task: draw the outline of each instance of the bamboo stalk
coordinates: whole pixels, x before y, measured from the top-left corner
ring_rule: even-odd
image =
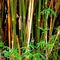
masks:
[[[35,10],[36,10],[36,30],[35,30],[35,33],[36,34],[35,37],[34,37],[36,41],[35,42],[36,42],[35,44],[36,44],[36,47],[38,42],[40,42],[40,39],[41,37],[40,37],[40,33],[42,32],[40,31],[39,27],[42,27],[40,26],[43,23],[41,22],[41,8],[42,8],[42,4],[41,3],[42,3],[42,0],[38,0],[38,1],[36,1],[37,4],[36,4],[37,5]],[[36,49],[35,53],[41,53],[42,50],[40,50],[40,48],[38,48]],[[40,60],[40,57],[37,58]],[[43,27],[43,26],[42,26]],[[36,38],[35,37],[36,37]]]
[[[41,10],[41,0],[38,0],[38,10],[37,15],[38,13],[37,18],[37,23],[36,21],[37,25],[37,38],[36,37],[38,43],[40,40],[40,29],[38,27],[40,27],[40,23],[41,13],[40,14]]]
[[[22,31],[22,0],[19,0],[19,16],[20,14],[19,21],[19,40],[21,47],[23,43],[22,44],[23,40],[23,36]]]
[[[21,55],[20,46],[18,39],[18,36],[16,36],[17,43],[18,47],[18,51],[19,55]]]
[[[26,52],[27,52],[29,48],[30,36],[31,32],[32,20],[33,16],[34,4],[34,0],[30,0],[29,3],[28,15],[26,28],[27,33],[26,38],[26,47],[27,45]],[[28,57],[26,57],[25,60],[28,60]]]
[[[23,23],[22,21],[23,25],[23,29],[22,27],[23,31],[23,41],[24,41],[23,45],[26,46],[26,37],[25,39],[26,35],[25,31],[26,23],[25,25],[26,19],[26,7],[25,9],[26,6],[24,2],[24,0],[22,0],[22,5],[23,9],[22,7],[23,11]]]
[[[38,0],[38,10],[37,15],[38,13],[37,18],[37,23],[36,21],[37,25],[37,32],[36,36],[37,38],[36,37],[37,42],[40,42],[40,31],[39,26],[40,28],[40,24],[41,12],[40,14],[41,10],[41,0]],[[40,49],[36,49],[38,50],[36,51],[40,53]]]
[[[11,38],[10,35],[11,37],[10,31],[11,33],[10,29],[11,31],[11,21],[9,20],[11,20],[10,16],[11,18],[10,13],[10,0],[7,0],[8,8],[8,35],[9,47],[11,47]]]
[[[33,16],[33,12],[34,6],[33,8],[34,4],[34,0],[30,0],[29,4],[28,15],[26,28],[27,34],[26,40],[27,42],[27,47],[29,47],[30,37],[31,32],[32,20]]]
[[[25,4],[26,4],[25,8],[27,12],[29,1],[30,0],[26,0]]]
[[[16,42],[16,12],[17,0],[13,1],[15,0],[10,0],[11,9],[12,19],[12,25],[13,29],[14,41],[13,39],[14,44],[14,48],[16,48],[17,47]]]
[[[12,42],[11,40],[12,44],[12,49],[14,49],[14,36],[12,31]]]
[[[60,5],[60,2],[59,4],[60,0],[58,0],[55,5],[55,12],[57,13]],[[54,24],[56,19],[56,15],[55,17],[54,15],[52,27],[52,31],[53,33]]]
[[[60,32],[58,30],[57,35],[54,42],[51,44],[53,44],[53,46],[49,52],[48,55],[49,57],[51,53],[55,44],[56,43],[54,43],[57,39],[59,35]],[[52,29],[50,33],[51,34],[52,34],[54,26],[55,20],[56,20],[56,16],[54,16],[53,21],[52,27],[50,28]],[[57,14],[59,7],[59,5],[57,1],[55,7],[55,11]]]
[[[52,13],[50,16],[50,29],[49,34],[49,38],[51,38],[52,34]],[[51,0],[51,1],[49,8],[50,6],[53,10],[53,0]]]
[[[45,16],[44,23],[44,28],[47,28],[47,21],[48,19],[46,17],[46,13],[45,15],[44,18]],[[44,39],[46,42],[46,46],[48,42],[47,41],[47,31],[45,31],[44,34]],[[48,56],[47,49],[46,47],[46,60],[48,60]],[[48,0],[45,0],[45,7],[46,9],[47,5]]]

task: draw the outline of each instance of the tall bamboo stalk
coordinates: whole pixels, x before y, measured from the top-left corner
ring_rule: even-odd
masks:
[[[47,20],[48,20],[45,13],[44,18],[45,18],[44,21],[44,28],[47,28]],[[47,44],[47,31],[45,31],[44,34],[44,39],[46,42],[46,46]],[[48,60],[47,47],[46,49],[46,60]],[[47,4],[48,0],[45,0],[45,8],[47,8]]]
[[[35,33],[37,33],[36,35],[37,39],[36,37],[37,42],[40,42],[40,31],[39,26],[40,28],[40,24],[41,12],[40,14],[41,10],[41,0],[38,0],[38,5],[37,16],[37,20],[36,18],[37,22],[36,20],[37,28],[37,32]],[[40,49],[36,49],[38,50],[36,51],[40,53]]]
[[[23,41],[24,41],[23,45],[26,46],[26,37],[25,39],[26,35],[25,31],[26,25],[26,5],[24,1],[25,0],[22,0],[22,5],[23,17],[23,23],[22,21],[23,25],[22,23],[23,27],[22,30],[23,28]]]
[[[40,14],[41,10],[41,0],[38,0],[38,8],[37,15],[38,13],[37,18],[37,23],[36,21],[37,25],[37,38],[36,37],[38,43],[40,40],[40,29],[38,27],[40,27],[40,23],[41,13]]]
[[[50,16],[50,29],[49,34],[49,38],[51,38],[52,34],[52,21],[53,23],[52,17],[52,13]],[[51,0],[51,1],[49,8],[50,6],[53,10],[53,0]]]
[[[56,0],[55,9],[56,14],[57,13],[60,5],[60,0]],[[52,29],[52,33],[53,31],[54,25],[56,18],[56,16],[54,16],[53,20]]]
[[[10,13],[10,0],[7,0],[8,8],[8,35],[9,47],[11,47],[11,36],[10,38],[11,34],[9,33],[11,33],[10,29],[11,31],[11,20],[10,16],[11,18]]]
[[[31,32],[32,20],[33,16],[34,4],[34,0],[30,0],[29,3],[28,15],[26,28],[27,34],[26,39],[26,43],[27,47],[26,50],[27,52],[29,48],[30,36]],[[27,56],[25,60],[28,60],[28,58]]]
[[[29,3],[28,15],[26,28],[27,34],[26,40],[27,38],[26,42],[27,40],[27,47],[29,47],[30,38],[31,30],[32,22],[33,14],[34,4],[34,0],[30,0]]]
[[[22,0],[19,0],[19,16],[20,14],[19,19],[19,40],[21,47],[22,45],[23,39],[22,28]]]
[[[13,45],[15,49],[17,47],[16,42],[16,12],[17,0],[10,0],[11,9],[12,21],[13,34]]]

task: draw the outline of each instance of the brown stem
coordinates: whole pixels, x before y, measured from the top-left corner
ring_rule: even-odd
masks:
[[[9,47],[11,47],[11,43],[10,34],[11,36],[10,31],[10,21],[11,19],[10,16],[11,18],[10,13],[10,0],[7,0],[8,8],[8,35]]]

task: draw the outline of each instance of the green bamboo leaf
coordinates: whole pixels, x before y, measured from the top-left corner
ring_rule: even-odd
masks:
[[[46,45],[45,41],[39,41],[41,42],[37,43],[38,47],[42,47],[42,48]]]
[[[37,27],[44,32],[49,30],[49,28],[45,28]]]
[[[46,57],[44,55],[40,54],[41,58],[44,60],[46,60]]]
[[[33,43],[31,41],[29,47],[30,45],[30,48],[34,49],[35,47]]]
[[[56,30],[60,30],[60,26],[59,25],[56,29]]]
[[[49,43],[54,43],[56,36],[57,35],[52,35],[50,39],[49,38]]]
[[[5,57],[8,58],[10,57],[10,53],[6,50],[3,51]]]
[[[49,51],[54,45],[55,44],[51,44],[49,42],[46,46]]]
[[[36,53],[35,55],[34,53],[34,59],[36,60],[38,60],[36,59],[41,60],[40,55],[40,53]]]
[[[50,14],[51,11],[52,15],[56,16],[56,13],[53,9],[47,8],[42,11],[41,12],[42,14],[46,14],[47,16],[47,18]]]
[[[59,52],[55,51],[53,53],[53,58],[57,58],[58,57],[58,53]]]
[[[4,44],[1,40],[0,42],[0,47],[3,47],[4,45]]]
[[[56,16],[56,12],[53,11],[55,10],[50,9],[51,12],[53,16]]]
[[[28,52],[30,53],[28,53],[29,58],[32,58],[33,57],[33,53]]]

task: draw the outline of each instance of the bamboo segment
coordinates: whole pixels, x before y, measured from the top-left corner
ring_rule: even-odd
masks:
[[[22,30],[23,28],[23,38],[24,44],[22,45],[26,46],[26,37],[25,39],[26,35],[25,30],[26,25],[25,21],[26,23],[26,11],[25,6],[26,6],[24,2],[24,0],[22,0],[22,5],[23,17],[23,23],[22,21],[23,25],[22,23],[23,27]]]
[[[23,39],[22,28],[22,0],[19,0],[19,16],[20,14],[19,19],[19,40],[21,47],[22,45]]]
[[[46,18],[47,12],[44,17],[45,18],[44,21],[44,28],[47,28],[47,19],[48,21],[47,16]],[[46,46],[48,42],[47,39],[47,31],[45,31],[44,34],[44,39],[46,42]],[[48,56],[47,47],[46,50],[46,60],[48,60]],[[47,8],[47,4],[48,0],[45,0],[45,8]]]
[[[19,55],[21,54],[20,47],[19,41],[18,40],[18,36],[16,36],[17,43],[18,47],[18,51]]]
[[[26,39],[26,43],[27,47],[26,50],[27,52],[29,48],[30,36],[31,32],[32,20],[33,16],[34,4],[34,0],[30,0],[29,3],[28,15],[26,28],[26,34],[27,32]],[[25,60],[28,60],[28,57],[26,57]]]
[[[37,39],[36,37],[38,43],[40,40],[40,31],[39,26],[40,28],[40,24],[41,12],[40,14],[41,10],[41,0],[38,0],[38,10],[37,15],[38,13],[37,18],[37,23],[36,21],[37,27]]]
[[[17,0],[13,1],[15,0],[10,0],[11,9],[12,19],[12,25],[13,31],[12,29],[14,38],[13,39],[14,45],[13,45],[15,49],[17,47],[16,42],[16,12]]]
[[[50,16],[50,29],[49,34],[49,38],[51,38],[52,34],[52,21],[53,23],[52,17],[52,13]],[[51,3],[49,7],[51,7],[53,10],[53,0],[51,0]]]
[[[11,47],[11,38],[10,35],[11,37],[10,31],[11,33],[10,29],[11,31],[11,21],[9,20],[11,20],[10,16],[11,18],[10,13],[10,0],[7,0],[8,8],[8,35],[9,47]]]
[[[38,0],[37,4],[38,2],[37,6],[38,4],[37,8],[38,6],[37,10],[37,14],[36,25],[37,29],[36,27],[36,43],[40,42],[40,28],[39,30],[40,25],[41,13],[40,14],[41,10],[41,0]],[[37,49],[37,53],[40,53],[40,49],[41,48]],[[39,59],[40,59],[40,58],[39,57]]]
[[[29,47],[30,37],[31,32],[32,20],[34,7],[34,0],[30,0],[29,4],[28,15],[26,28],[27,34],[26,40],[27,44],[27,47]]]

